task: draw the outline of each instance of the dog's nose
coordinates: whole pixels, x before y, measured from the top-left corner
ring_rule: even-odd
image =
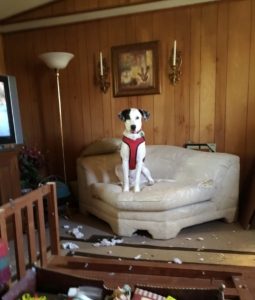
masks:
[[[136,125],[131,125],[130,129],[131,127],[131,131],[135,131],[136,127]]]

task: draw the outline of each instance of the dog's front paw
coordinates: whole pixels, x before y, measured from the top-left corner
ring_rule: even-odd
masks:
[[[140,192],[140,186],[135,186],[134,188],[134,192]]]
[[[129,192],[129,186],[128,185],[126,186],[123,187],[123,192]]]
[[[148,183],[150,186],[154,185],[155,181],[152,179],[150,179]]]

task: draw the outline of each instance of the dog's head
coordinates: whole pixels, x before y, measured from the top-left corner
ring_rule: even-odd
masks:
[[[135,108],[129,108],[131,109],[126,109],[120,112],[118,115],[121,121],[122,121],[125,123],[125,127],[127,131],[132,133],[136,133],[140,131],[142,127],[142,119],[147,120],[149,119],[150,113],[144,110]]]

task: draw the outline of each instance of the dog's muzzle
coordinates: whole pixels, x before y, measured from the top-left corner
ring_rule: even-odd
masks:
[[[131,125],[130,128],[131,132],[135,132],[136,128],[136,125]]]

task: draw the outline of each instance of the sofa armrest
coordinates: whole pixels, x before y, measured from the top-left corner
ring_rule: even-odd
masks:
[[[115,153],[105,154],[92,156],[80,157],[77,160],[77,174],[78,188],[78,192],[80,207],[81,212],[85,212],[86,203],[92,198],[90,188],[91,185],[97,183],[111,183],[118,182],[118,178],[115,174],[115,166],[121,163],[119,153],[117,152]]]
[[[118,153],[112,153],[110,154],[106,154],[84,157],[79,157],[77,160],[77,170],[78,168],[79,172],[83,172],[86,173],[87,183],[90,185],[94,183],[100,182],[107,183],[117,182],[118,180],[115,174],[115,167],[116,165],[121,163],[120,157]]]
[[[238,201],[239,193],[240,158],[238,156],[230,154],[224,153],[219,153],[203,152],[192,150],[187,150],[192,152],[182,164],[179,169],[176,175],[176,180],[184,180],[192,177],[195,181],[199,182],[207,180],[212,180],[216,190],[215,195],[212,200],[216,202],[217,208],[222,209],[236,206]]]

